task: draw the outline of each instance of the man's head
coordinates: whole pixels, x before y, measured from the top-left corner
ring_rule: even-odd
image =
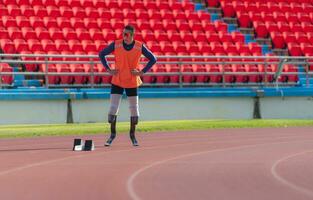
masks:
[[[123,39],[126,44],[131,44],[133,42],[134,38],[135,28],[133,26],[129,25],[128,25],[124,27],[123,34]]]

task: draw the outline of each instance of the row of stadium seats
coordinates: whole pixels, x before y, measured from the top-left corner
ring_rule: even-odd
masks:
[[[263,74],[265,70],[265,65],[240,65],[236,64],[230,65],[197,65],[182,65],[182,72],[206,72],[210,74],[198,75],[194,75],[190,74],[186,75],[182,75],[182,83],[223,83],[223,77],[222,72],[226,72],[231,73],[224,75],[224,83],[259,83],[265,81],[265,74]],[[50,84],[91,84],[91,76],[73,75],[59,76],[61,75],[53,75],[48,78]],[[82,65],[66,64],[50,64],[48,70],[49,72],[78,73],[91,72],[91,65],[87,64]],[[179,83],[179,75],[147,75],[142,77],[144,83]],[[283,72],[294,72],[294,74],[282,75],[279,81],[284,82],[298,82],[297,69],[294,65],[286,65],[283,70]],[[168,64],[164,65],[156,65],[151,72],[157,73],[158,72],[179,72],[180,68],[179,65],[173,65]],[[94,84],[107,84],[111,82],[111,77],[106,75],[96,75],[94,78]],[[96,73],[104,73],[105,69],[99,64],[92,70]],[[266,69],[267,73],[272,73],[277,71],[277,65],[270,65]],[[267,74],[267,82],[273,82],[273,74]],[[41,65],[39,71],[46,72],[46,65]],[[237,73],[240,72],[245,72],[256,73],[254,74],[230,74],[233,73]],[[213,74],[215,73],[221,73],[219,74]]]
[[[16,8],[16,5],[24,6],[29,6],[33,7],[37,6],[50,7],[56,8],[64,6],[64,7],[79,8],[99,8],[99,7],[108,9],[113,8],[121,8],[119,9],[127,8],[134,9],[138,8],[147,9],[149,8],[158,10],[161,9],[177,9],[194,10],[194,4],[188,0],[184,0],[179,2],[174,0],[165,1],[159,0],[154,1],[146,0],[141,1],[135,0],[15,0],[3,0],[3,5],[12,7],[11,9]]]
[[[13,76],[11,75],[1,75],[0,80],[1,84],[8,84],[8,85],[12,84],[13,80]],[[0,70],[1,74],[3,72],[13,72],[13,71],[12,67],[5,63],[0,63]]]
[[[82,17],[87,18],[109,18],[121,20],[124,18],[133,19],[162,19],[189,19],[189,15],[194,13],[193,9],[167,8],[162,8],[158,9],[150,8],[146,9],[140,8],[133,9],[127,8],[113,8],[115,7],[108,8],[98,7],[100,8],[86,7],[88,8],[60,6],[62,7],[48,6],[47,7],[41,6],[20,6],[14,5],[14,7],[8,6],[0,5],[0,9],[3,16],[14,16],[37,17],[41,18],[46,17],[50,17],[54,18],[61,17],[71,18],[75,17],[80,18]],[[180,12],[184,9],[184,13]]]
[[[236,0],[228,1],[223,0],[215,2],[214,6],[222,6],[224,17],[238,17],[238,22],[240,27],[253,27],[257,38],[271,38],[272,44],[272,48],[283,49],[288,49],[289,55],[294,56],[313,56],[313,5],[311,1],[277,1],[273,0],[265,2],[257,1],[242,1]]]
[[[290,16],[294,16],[295,15],[299,20],[300,16],[295,13],[307,13],[308,15],[312,13],[313,9],[312,2],[307,3],[289,2],[284,2],[268,1],[264,2],[264,1],[260,2],[242,1],[221,1],[221,8],[222,6],[224,12],[224,16],[229,17],[235,17],[236,13],[257,13],[270,14],[267,16],[261,16],[263,17],[267,17],[273,19],[277,21],[284,21],[288,20]],[[285,13],[285,15],[283,14],[281,13]],[[271,12],[268,11],[270,10]]]
[[[200,65],[196,64],[190,65],[181,65],[182,72],[205,72],[209,74],[196,75],[188,74],[182,75],[182,83],[197,83],[201,84],[206,83],[222,83],[224,78],[224,83],[251,83],[272,82],[274,77],[273,73],[277,71],[277,65],[270,65],[266,68],[264,64],[254,65],[241,65],[237,64],[227,65]],[[70,73],[89,73],[93,70],[94,73],[104,73],[105,70],[101,64],[98,64],[91,70],[91,65],[87,64],[78,65],[76,64],[50,64],[48,67],[48,72],[61,73],[69,73],[68,75],[52,75],[48,77],[49,84],[91,84],[92,79],[91,76],[83,75],[70,75]],[[162,84],[171,83],[179,84],[179,75],[147,75],[142,77],[144,83],[158,83]],[[283,71],[284,72],[290,72],[286,75],[282,75],[279,81],[282,82],[298,82],[297,69],[294,65],[285,65]],[[162,65],[158,64],[153,68],[152,72],[156,73],[159,72],[180,72],[180,66],[170,64]],[[111,77],[107,75],[95,75],[93,81],[94,84],[107,84],[111,82]],[[7,84],[11,84],[13,80],[12,75],[2,75],[1,78],[2,83]],[[0,72],[13,72],[12,68],[7,64],[0,64]],[[47,66],[44,64],[39,67],[39,72],[45,72]],[[241,72],[247,72],[251,74],[237,74]],[[267,75],[265,74],[265,67]],[[222,75],[223,72],[227,74]]]

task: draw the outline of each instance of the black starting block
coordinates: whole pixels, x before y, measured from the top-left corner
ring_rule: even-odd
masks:
[[[94,144],[92,140],[86,140],[84,146],[84,151],[93,151],[95,148]]]
[[[82,151],[84,148],[83,140],[81,139],[76,138],[75,140],[74,138],[73,151]]]

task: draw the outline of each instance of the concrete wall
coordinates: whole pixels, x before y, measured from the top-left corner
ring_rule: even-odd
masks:
[[[278,97],[265,97],[267,98],[262,98],[260,99],[260,103],[261,117],[264,118],[280,118],[301,119],[313,119],[313,98],[311,97],[282,97],[284,98]]]
[[[109,104],[109,99],[94,99],[88,100],[84,99],[82,100],[71,100],[69,108],[67,100],[20,100],[0,101],[0,124],[39,124],[62,123],[67,123],[70,117],[74,123],[103,122],[107,121],[107,115]],[[186,119],[252,119],[254,110],[254,98],[250,97],[204,97],[200,98],[140,98],[140,108],[141,120],[163,120]],[[288,118],[313,119],[313,98],[309,97],[264,97],[260,99],[260,113],[262,118]],[[122,99],[122,103],[120,108],[118,121],[129,121],[129,116],[128,103],[127,99]]]
[[[66,123],[67,111],[67,100],[32,100],[14,101],[10,100],[8,101],[4,100],[0,102],[0,124],[39,124],[62,123]]]
[[[229,98],[219,98],[214,97],[210,98],[140,98],[140,114],[141,120],[162,120],[185,119],[206,119],[210,118],[217,119],[215,118],[234,119],[239,118],[244,119],[248,119],[252,118],[253,108],[253,102],[252,98],[243,98],[239,97]],[[74,122],[93,122],[106,121],[107,114],[108,112],[109,100],[76,100],[72,102],[73,118]],[[119,121],[128,121],[129,119],[128,99],[122,99],[121,105],[119,111]]]

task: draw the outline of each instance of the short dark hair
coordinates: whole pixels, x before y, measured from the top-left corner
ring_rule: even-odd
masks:
[[[135,30],[134,26],[130,25],[127,25],[123,28],[129,31],[133,34],[134,34]]]

